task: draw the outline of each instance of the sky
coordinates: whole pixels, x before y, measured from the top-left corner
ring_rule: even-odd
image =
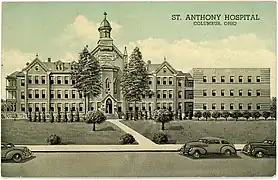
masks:
[[[79,53],[87,44],[92,51],[97,43],[99,36],[97,29],[104,17],[103,13],[107,12],[107,18],[112,27],[112,37],[116,46],[123,52],[125,45],[129,54],[138,45],[145,61],[150,60],[154,63],[161,63],[164,58],[176,69],[187,72],[194,68],[271,68],[271,96],[276,96],[276,2],[204,2],[195,2],[8,2],[2,3],[2,26],[1,97],[5,99],[5,77],[16,70],[21,70],[27,62],[31,62],[38,52],[39,59],[46,61],[49,56],[54,60],[72,61],[76,60]],[[181,20],[177,21],[172,20],[172,14],[179,14],[183,17],[187,14],[229,14],[259,14],[260,20],[255,21],[237,21],[237,26],[194,26],[192,21]]]

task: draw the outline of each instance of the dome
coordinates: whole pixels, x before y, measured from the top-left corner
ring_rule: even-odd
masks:
[[[99,30],[106,29],[112,30],[110,29],[112,29],[110,24],[106,18],[107,13],[105,11],[104,15],[104,19],[101,23],[99,29]]]

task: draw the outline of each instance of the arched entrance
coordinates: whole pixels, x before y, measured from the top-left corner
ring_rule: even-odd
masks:
[[[112,114],[112,109],[113,105],[112,107],[112,102],[110,98],[109,97],[106,101],[106,113],[111,114]]]

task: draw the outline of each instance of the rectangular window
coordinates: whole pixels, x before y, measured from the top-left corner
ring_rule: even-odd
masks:
[[[262,109],[261,108],[260,104],[258,104],[256,105],[257,109],[258,110]]]
[[[239,96],[242,96],[243,94],[243,90],[239,90]]]
[[[76,84],[75,83],[75,80],[72,80],[72,85]]]
[[[172,98],[173,94],[173,91],[171,89],[169,92],[169,98]]]
[[[207,82],[207,77],[205,76],[203,76],[203,82]]]
[[[203,90],[203,96],[207,96],[207,90]]]
[[[69,110],[69,104],[67,103],[65,103],[65,111],[68,112]]]
[[[46,104],[44,103],[42,103],[42,111],[45,112],[46,110]]]
[[[45,76],[42,76],[41,79],[42,84],[46,84],[46,80]]]
[[[182,91],[179,91],[178,94],[178,98],[182,98]]]
[[[54,103],[51,103],[50,106],[50,110],[53,111],[54,111]]]
[[[181,87],[182,85],[182,80],[178,80],[178,86]]]
[[[225,108],[225,104],[223,103],[221,103],[221,110],[224,110]]]
[[[32,98],[32,90],[29,90],[29,98]]]
[[[161,93],[158,89],[157,94],[157,98],[160,98],[160,93]]]
[[[83,110],[83,103],[79,103],[79,111],[82,112]]]
[[[40,110],[39,105],[39,103],[36,103],[35,106],[35,111],[39,111]]]
[[[188,87],[193,87],[193,81],[192,80],[188,80]]]
[[[233,110],[234,108],[234,104],[232,102],[230,105],[230,110]]]
[[[60,113],[62,110],[62,104],[60,103],[57,104],[58,110]]]
[[[145,103],[142,103],[142,110],[146,110],[146,106]]]
[[[28,76],[28,83],[31,84],[32,84],[32,76]]]
[[[230,82],[233,83],[234,81],[234,76],[230,76]]]
[[[35,90],[35,98],[39,98],[39,90]]]
[[[69,84],[69,77],[67,76],[63,77],[65,78],[65,84]]]
[[[61,90],[58,90],[57,93],[57,98],[60,99],[61,99]]]
[[[216,104],[214,102],[212,105],[212,110],[215,110],[216,108]]]
[[[221,82],[224,83],[225,81],[225,76],[221,76]]]
[[[82,96],[82,92],[79,92],[79,97],[81,100]]]
[[[169,85],[172,85],[173,83],[173,78],[171,77],[169,77]]]
[[[251,110],[252,108],[252,104],[250,102],[248,105],[248,110]]]
[[[165,103],[163,103],[163,109],[167,109],[167,104]]]
[[[152,94],[149,94],[149,98],[152,98]]]
[[[240,83],[243,82],[243,76],[239,76],[239,81]]]
[[[25,104],[21,104],[21,111],[24,112],[25,110]]]
[[[252,90],[248,90],[248,96],[252,96]]]
[[[54,98],[54,90],[51,90],[51,94],[50,97],[53,98]]]
[[[248,83],[251,83],[252,81],[252,76],[248,76]]]
[[[69,91],[67,90],[65,90],[65,98],[67,99],[69,95]]]
[[[259,76],[256,77],[256,82],[259,82],[257,83],[261,82],[261,77]]]
[[[160,109],[160,103],[157,103],[157,109]]]
[[[212,96],[216,96],[216,90],[212,90]]]
[[[178,109],[181,110],[182,108],[182,103],[180,101],[178,104]]]
[[[216,81],[216,76],[212,76],[212,82],[215,83]]]
[[[149,81],[149,85],[152,85],[152,81],[150,79]]]
[[[72,105],[72,111],[76,111],[76,106],[74,102]]]
[[[74,100],[75,96],[75,90],[72,90],[72,97]]]
[[[145,99],[145,94],[142,94],[142,99]]]
[[[239,110],[242,110],[243,108],[243,104],[241,103],[239,103]]]
[[[203,110],[206,110],[207,108],[207,104],[203,104]]]
[[[225,90],[223,88],[221,91],[221,96],[225,96]]]
[[[169,103],[169,108],[168,108],[171,112],[173,108],[171,107],[173,107],[172,103]]]
[[[42,90],[42,98],[44,99],[46,96],[46,90]]]
[[[163,77],[163,85],[166,85],[167,83],[167,78],[165,77]]]
[[[165,90],[163,90],[163,98],[167,98],[167,91]]]
[[[61,82],[61,77],[59,76],[57,76],[57,84],[61,84],[62,80]]]
[[[261,91],[259,90],[257,90],[257,96],[261,96]]]
[[[54,84],[54,77],[52,75],[50,78],[50,84]]]
[[[230,96],[234,96],[234,90],[230,90]]]
[[[158,77],[157,80],[157,84],[160,85],[160,77]]]
[[[25,86],[25,79],[21,79],[21,86]]]
[[[33,108],[32,110],[32,104],[30,103],[28,104],[29,112],[32,112]]]
[[[23,91],[21,91],[21,99],[25,99],[25,92]]]
[[[39,84],[39,77],[37,76],[35,76],[35,84]]]

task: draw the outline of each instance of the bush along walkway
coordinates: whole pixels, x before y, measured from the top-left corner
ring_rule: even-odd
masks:
[[[139,145],[143,147],[150,148],[157,145],[158,144],[156,144],[147,138],[142,135],[131,128],[125,125],[118,120],[106,120],[109,121],[111,123],[112,123],[117,126],[125,132],[132,135],[138,143]]]

